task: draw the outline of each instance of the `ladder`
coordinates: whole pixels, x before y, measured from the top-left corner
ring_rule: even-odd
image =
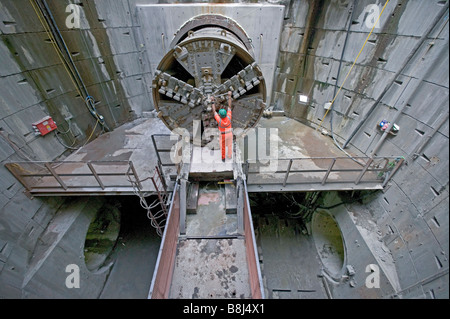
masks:
[[[164,229],[168,214],[168,207],[170,199],[165,180],[159,167],[160,167],[159,162],[154,170],[153,174],[150,178],[156,191],[149,193],[142,192],[138,185],[138,184],[143,182],[143,181],[128,179],[133,186],[134,193],[140,198],[140,204],[147,212],[147,217],[151,220],[151,225],[155,228],[158,235],[162,237]],[[146,198],[153,195],[156,195],[156,197],[150,205],[148,203]]]

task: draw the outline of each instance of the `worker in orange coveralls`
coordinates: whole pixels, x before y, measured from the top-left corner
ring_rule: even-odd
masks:
[[[212,106],[212,110],[214,115],[214,117],[217,122],[220,133],[220,142],[219,142],[221,150],[222,160],[224,163],[225,159],[227,153],[227,158],[231,159],[233,151],[233,136],[231,123],[232,117],[231,103],[232,97],[231,98],[232,93],[230,90],[227,97],[228,101],[228,109],[221,108],[217,114],[215,104],[215,98],[211,97]]]

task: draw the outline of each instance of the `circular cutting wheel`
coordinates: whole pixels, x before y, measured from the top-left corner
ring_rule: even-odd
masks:
[[[202,145],[210,140],[207,129],[218,127],[211,110],[210,97],[215,95],[217,112],[220,107],[227,107],[226,95],[230,90],[233,96],[232,107],[233,112],[232,125],[235,135],[240,136],[257,124],[265,108],[266,90],[263,74],[253,58],[249,44],[249,39],[242,36],[243,32],[239,26],[228,18],[212,15],[204,15],[191,20],[182,27],[176,35],[171,49],[161,61],[157,69],[153,83],[153,94],[154,104],[160,118],[171,131],[180,128],[186,129],[192,137],[198,135],[200,130],[202,134]]]

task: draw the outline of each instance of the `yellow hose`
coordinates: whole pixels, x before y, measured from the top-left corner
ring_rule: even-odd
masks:
[[[331,109],[334,102],[345,83],[347,79],[358,59],[368,41],[369,38],[378,22],[386,7],[389,2],[389,0],[387,0],[385,4],[373,26],[365,41],[356,58],[346,76],[343,82],[335,96],[331,102],[331,103],[322,120],[316,130],[318,130],[321,126],[326,116]]]

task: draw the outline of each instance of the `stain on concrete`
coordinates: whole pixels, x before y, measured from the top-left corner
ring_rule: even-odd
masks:
[[[200,240],[184,240],[184,245],[178,249],[169,298],[251,298],[250,286],[248,279],[248,269],[245,250],[245,243],[243,239],[202,239]]]

